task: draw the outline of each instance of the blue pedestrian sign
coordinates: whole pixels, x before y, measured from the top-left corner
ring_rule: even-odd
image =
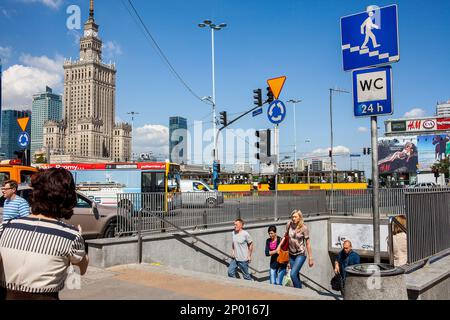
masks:
[[[282,122],[285,119],[286,115],[286,108],[283,102],[279,100],[274,100],[269,106],[267,114],[268,116],[269,121],[274,124],[278,124]]]
[[[393,113],[392,100],[392,69],[389,65],[384,67],[372,68],[361,70],[357,70],[353,71],[353,90],[354,112],[354,117],[359,117],[383,115],[389,115]]]
[[[370,6],[364,12],[344,17],[341,18],[341,39],[344,71],[348,71],[373,66],[377,66],[391,63],[398,62],[400,58],[399,50],[398,27],[398,15],[397,4],[384,7]]]
[[[261,108],[260,108],[256,109],[256,110],[252,112],[252,116],[254,117],[259,115],[263,113],[263,109]]]
[[[28,133],[27,132],[23,132],[19,135],[18,140],[18,145],[22,148],[27,148],[29,145],[30,141],[30,137]]]

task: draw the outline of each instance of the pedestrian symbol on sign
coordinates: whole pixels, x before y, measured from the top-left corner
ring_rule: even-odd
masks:
[[[377,43],[376,37],[372,31],[372,29],[380,29],[380,25],[377,24],[373,22],[373,21],[377,8],[379,13],[379,8],[376,6],[370,6],[367,8],[367,12],[369,16],[363,23],[361,26],[361,34],[365,34],[365,38],[364,42],[361,47],[362,49],[367,48],[367,44],[369,40],[369,37],[372,41],[374,49],[381,46]]]

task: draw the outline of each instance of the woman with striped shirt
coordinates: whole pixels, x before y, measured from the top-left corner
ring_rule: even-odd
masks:
[[[86,253],[80,226],[76,228],[61,221],[63,219],[68,220],[73,214],[73,210],[77,200],[74,181],[71,173],[64,168],[54,168],[46,170],[42,170],[32,176],[31,185],[33,189],[30,199],[32,215],[12,220],[0,227],[0,286],[6,289],[6,300],[55,300],[59,299],[58,293],[64,288],[64,284],[70,264],[79,266],[81,276],[86,272],[88,264],[88,257]]]

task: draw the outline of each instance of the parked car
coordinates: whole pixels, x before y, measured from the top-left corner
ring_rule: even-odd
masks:
[[[180,180],[180,186],[182,198],[182,206],[206,206],[210,208],[216,207],[224,202],[223,193],[212,189],[206,184],[204,182],[197,180]]]
[[[409,186],[409,188],[434,188],[438,187],[435,183],[431,182],[425,182],[427,183],[423,182],[425,183],[419,183]]]
[[[74,209],[74,213],[70,220],[64,220],[64,222],[76,226],[81,225],[82,229],[82,234],[85,239],[98,238],[105,238],[114,237],[117,223],[117,211],[115,207],[110,207],[97,204],[82,193],[77,191],[77,204]],[[28,186],[19,185],[17,194],[28,201],[32,188]],[[3,195],[0,198],[0,222],[3,222],[3,208],[5,199]]]

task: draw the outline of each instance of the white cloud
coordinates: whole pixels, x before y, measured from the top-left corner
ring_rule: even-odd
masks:
[[[61,92],[63,88],[63,58],[57,55],[54,60],[44,56],[36,57],[26,54],[19,57],[23,65],[16,64],[5,70],[3,74],[3,103],[5,107],[15,109],[21,109],[25,106],[31,108],[32,95],[44,91],[46,86],[53,88],[55,92]]]
[[[103,54],[106,59],[111,59],[118,56],[122,54],[122,50],[120,45],[115,41],[108,41],[103,44]]]
[[[333,148],[333,153],[334,155],[341,154],[348,154],[350,153],[350,149],[344,146],[336,146],[334,147]],[[320,148],[312,151],[312,156],[328,155],[329,151],[329,148]]]
[[[52,9],[58,9],[64,1],[65,0],[22,0],[22,2],[27,3],[40,3]]]
[[[368,132],[368,128],[366,127],[358,127],[357,131],[361,133],[363,133]]]
[[[424,117],[426,113],[423,109],[419,108],[413,108],[413,109],[405,113],[404,116],[406,118]]]
[[[138,153],[148,152],[151,151],[155,154],[162,154],[168,157],[169,151],[169,128],[165,126],[159,125],[155,125],[147,124],[142,127],[135,128],[134,138],[134,143],[133,152]]]

